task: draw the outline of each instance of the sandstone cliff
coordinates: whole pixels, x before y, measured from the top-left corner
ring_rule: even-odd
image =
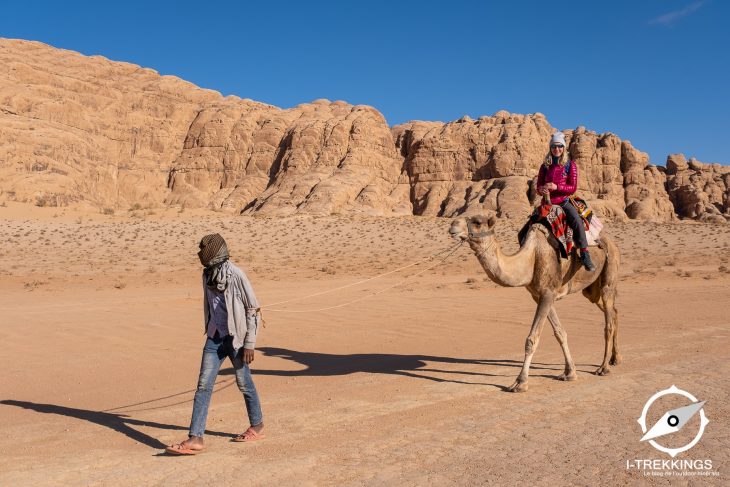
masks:
[[[686,160],[683,154],[673,154],[668,157],[666,166],[667,180],[667,188],[672,202],[680,217],[716,222],[721,222],[730,219],[730,167],[717,164],[703,164],[694,159]]]
[[[221,97],[216,92],[200,89],[187,82],[130,64],[115,62],[99,57],[86,57],[74,52],[55,49],[41,43],[1,39],[0,45],[0,188],[5,196],[20,201],[59,206],[85,200],[102,207],[125,207],[133,203],[154,204],[164,201],[166,183],[172,163],[180,153],[187,131],[201,104]]]
[[[396,142],[406,162],[406,168],[411,182],[415,213],[447,216],[490,209],[503,215],[524,217],[536,200],[534,178],[547,153],[547,143],[556,129],[550,125],[542,114],[520,115],[499,112],[491,117],[483,117],[475,121],[467,117],[445,124],[414,122],[394,127]],[[648,156],[612,134],[597,134],[581,127],[565,132],[570,154],[579,167],[579,194],[590,202],[603,215],[615,218],[637,218],[655,221],[668,221],[674,218],[674,209],[664,188],[665,178],[661,169],[648,164]]]
[[[524,218],[536,198],[533,179],[546,152],[548,138],[555,130],[542,114],[519,115],[502,112],[475,120],[466,117],[453,122],[411,122],[390,128],[381,114],[372,107],[322,100],[285,109],[204,90],[172,76],[161,76],[149,69],[53,48],[37,42],[0,39],[0,199],[56,206],[84,204],[121,210],[134,206],[180,205],[218,208],[233,212],[277,214],[305,213],[314,214],[355,213],[386,215],[414,214],[448,216],[491,209],[507,217]],[[720,222],[730,219],[730,168],[670,155],[666,168],[649,164],[648,156],[612,133],[598,134],[579,128],[564,132],[581,173],[579,191],[603,216],[667,222],[678,217]]]
[[[273,107],[244,109],[239,105],[226,104],[210,106],[201,111],[189,129],[182,152],[173,165],[170,178],[168,203],[201,206],[213,205],[234,211],[288,214],[299,212],[321,214],[352,212],[372,214],[411,214],[408,181],[400,178],[402,161],[397,152],[388,127],[382,115],[371,107],[320,100],[284,111]]]

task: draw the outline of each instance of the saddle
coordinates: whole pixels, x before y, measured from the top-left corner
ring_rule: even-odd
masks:
[[[556,204],[544,203],[536,207],[526,223],[518,233],[519,243],[521,247],[531,226],[536,223],[543,225],[554,238],[557,243],[557,248],[562,258],[568,258],[575,247],[573,236],[573,231],[562,208]],[[583,199],[571,196],[569,202],[575,206],[582,218],[589,247],[598,245],[598,239],[603,226],[600,220],[592,211]]]

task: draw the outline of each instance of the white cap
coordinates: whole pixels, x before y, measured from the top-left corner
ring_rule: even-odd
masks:
[[[566,147],[565,135],[561,132],[557,132],[551,136],[550,145],[561,144]]]

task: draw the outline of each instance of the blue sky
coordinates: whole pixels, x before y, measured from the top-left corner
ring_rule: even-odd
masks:
[[[554,126],[565,130],[580,125],[599,132],[610,131],[650,154],[652,163],[663,164],[668,153],[681,152],[705,162],[730,163],[730,28],[730,2],[719,0],[661,0],[596,2],[492,1],[294,1],[290,2],[208,1],[43,2],[28,0],[6,3],[0,16],[0,36],[36,40],[63,48],[143,65],[215,90],[285,107],[322,98],[372,105],[382,112],[391,126],[410,120],[454,120],[466,114],[474,118],[504,109],[516,113],[543,112]]]

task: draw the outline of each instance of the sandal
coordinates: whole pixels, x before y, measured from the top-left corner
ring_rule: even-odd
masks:
[[[232,441],[237,442],[249,442],[261,440],[267,437],[262,433],[258,433],[250,426],[245,432],[233,438]]]
[[[194,455],[203,451],[203,448],[197,449],[190,448],[187,440],[178,444],[174,444],[166,447],[164,452],[176,455]]]

